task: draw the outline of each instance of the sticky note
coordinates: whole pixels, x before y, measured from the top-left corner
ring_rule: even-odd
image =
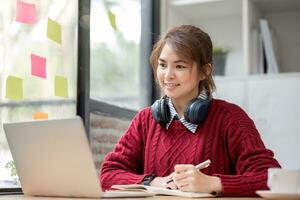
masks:
[[[112,13],[109,9],[108,14],[109,19],[111,26],[115,29],[117,29],[116,22],[116,17],[114,13]]]
[[[55,96],[64,97],[66,97],[67,99],[68,95],[68,83],[66,78],[62,76],[55,76],[55,92],[54,90]]]
[[[48,113],[42,112],[34,112],[32,115],[33,119],[37,120],[40,119],[48,119]]]
[[[40,77],[45,79],[46,77],[46,58],[38,56],[39,55],[31,54],[31,74],[35,76]]]
[[[6,82],[6,98],[14,100],[19,100],[23,99],[23,79],[15,76],[8,76]]]
[[[60,44],[61,44],[61,25],[57,22],[49,18],[48,17],[47,30],[47,37],[52,40]]]
[[[37,19],[37,12],[35,4],[32,4],[24,2],[20,0],[17,0],[16,18],[16,21],[23,23],[29,24],[33,24],[36,23]]]

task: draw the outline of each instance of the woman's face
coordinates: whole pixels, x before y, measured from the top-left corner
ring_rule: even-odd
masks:
[[[166,44],[163,48],[158,61],[157,73],[157,77],[159,84],[165,95],[171,98],[175,101],[187,103],[186,102],[198,96],[198,88],[199,82],[203,79],[198,70],[196,62],[187,59],[177,54],[170,45]]]

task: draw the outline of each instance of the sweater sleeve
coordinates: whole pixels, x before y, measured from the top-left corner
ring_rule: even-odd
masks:
[[[143,112],[141,111],[134,117],[125,133],[119,140],[115,147],[114,151],[107,154],[105,158],[101,169],[100,178],[101,185],[104,190],[110,189],[112,185],[117,184],[131,184],[140,183],[147,174],[143,175],[142,173],[143,157],[143,137],[142,130]]]
[[[265,148],[265,146],[253,122],[242,109],[238,108],[235,111],[231,113],[230,121],[228,121],[228,125],[226,128],[226,139],[228,142],[228,148],[232,163],[235,167],[235,175],[228,175],[216,174],[221,178],[222,188],[222,196],[256,196],[256,190],[264,190],[268,189],[267,184],[267,172],[268,168],[276,167],[280,167],[279,163],[274,158],[273,152]]]

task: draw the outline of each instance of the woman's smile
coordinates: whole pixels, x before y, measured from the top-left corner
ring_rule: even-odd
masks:
[[[180,86],[180,84],[174,83],[167,83],[169,82],[166,83],[165,81],[164,85],[166,89],[173,89],[177,87],[178,86]]]

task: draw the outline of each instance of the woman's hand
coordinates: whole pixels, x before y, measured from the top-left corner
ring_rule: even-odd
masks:
[[[178,188],[182,191],[195,192],[204,192],[208,193],[217,192],[221,192],[222,188],[221,181],[219,177],[211,176],[206,175],[197,169],[196,169],[194,165],[184,164],[178,164],[180,165],[175,165],[175,171],[173,177],[174,182]]]
[[[164,177],[157,177],[152,180],[150,184],[150,186],[161,187],[171,189],[177,189],[177,187],[175,183],[173,183],[175,182],[170,180],[172,180],[175,173],[174,172],[169,175]]]

